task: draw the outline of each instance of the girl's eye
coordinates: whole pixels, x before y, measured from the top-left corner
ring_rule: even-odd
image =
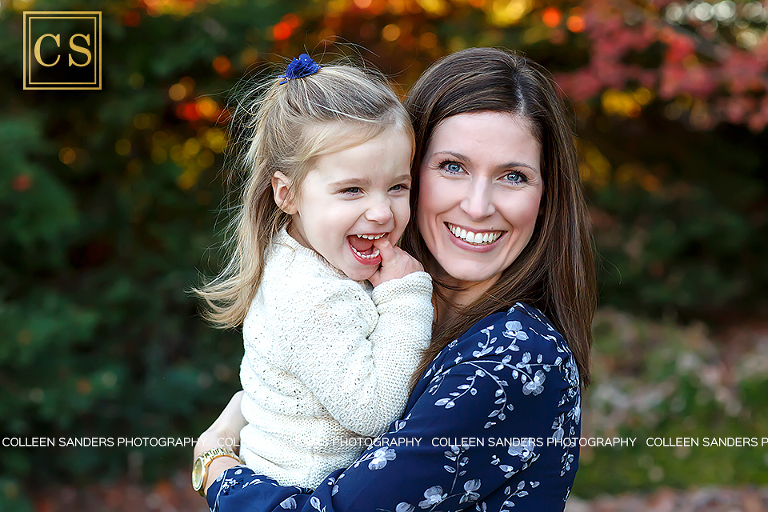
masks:
[[[512,171],[505,175],[505,179],[510,182],[515,183],[526,183],[528,180],[526,176],[522,173],[517,171]]]
[[[395,185],[389,190],[396,191],[405,191],[409,190],[409,187],[405,184],[397,184],[399,185]]]
[[[451,174],[456,174],[462,172],[463,170],[460,164],[456,162],[448,161],[440,163],[440,167],[448,173]]]
[[[341,192],[347,194],[356,194],[360,192],[360,188],[358,187],[350,187],[342,190]]]

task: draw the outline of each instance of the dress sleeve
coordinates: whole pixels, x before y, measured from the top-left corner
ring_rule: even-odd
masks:
[[[575,475],[578,444],[571,441],[580,434],[578,378],[569,352],[560,353],[551,341],[519,323],[502,321],[458,341],[459,346],[438,358],[418,385],[406,416],[395,422],[347,469],[334,472],[313,492],[282,486],[241,466],[228,470],[210,487],[207,499],[213,512],[264,512],[290,509],[331,512],[411,512],[423,510],[534,511],[562,511]]]
[[[298,378],[343,427],[362,436],[376,436],[384,432],[393,419],[400,416],[408,400],[410,379],[430,341],[433,315],[431,277],[425,272],[414,272],[402,278],[388,281],[374,288],[372,297],[376,311],[370,305],[371,299],[359,285],[351,281],[336,281],[336,288],[306,290],[305,299],[299,310],[278,310],[274,322],[291,321],[290,328],[284,330],[282,345],[288,350],[284,355],[288,371]]]

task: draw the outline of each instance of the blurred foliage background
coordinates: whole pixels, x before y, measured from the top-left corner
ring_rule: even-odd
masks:
[[[196,301],[184,291],[220,267],[220,232],[227,216],[219,212],[229,172],[223,167],[229,126],[228,93],[242,76],[255,77],[306,50],[323,63],[343,53],[380,68],[405,92],[432,60],[468,46],[501,46],[521,51],[553,72],[573,112],[600,255],[601,310],[595,325],[596,378],[585,399],[585,435],[768,437],[768,338],[763,320],[768,317],[768,174],[766,168],[768,109],[768,9],[759,1],[580,0],[279,0],[0,0],[0,383],[0,432],[5,437],[197,437],[238,387],[239,333],[214,331],[199,319]],[[586,449],[573,494],[585,496],[658,486],[768,484],[765,449],[650,449],[639,442],[634,449]],[[152,483],[189,464],[191,448],[1,448],[0,510],[31,510],[40,483],[80,485],[127,476]],[[22,12],[26,10],[102,10],[104,86],[102,91],[22,91]]]

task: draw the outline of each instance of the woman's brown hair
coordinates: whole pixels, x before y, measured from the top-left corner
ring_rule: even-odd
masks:
[[[416,221],[420,167],[434,130],[443,120],[456,115],[477,112],[505,112],[525,120],[541,149],[541,168],[544,184],[540,215],[529,244],[487,292],[446,321],[436,327],[432,342],[414,376],[416,380],[445,346],[491,313],[508,309],[517,302],[524,302],[540,309],[565,338],[574,354],[582,385],[590,383],[591,324],[596,304],[596,288],[591,224],[581,186],[577,155],[570,119],[548,72],[523,56],[494,48],[470,48],[445,57],[428,68],[411,90],[405,103],[415,130],[416,141],[411,201],[411,219],[402,242],[403,248],[420,260],[434,276],[437,265],[419,233]],[[450,307],[441,291],[452,288],[436,279],[436,300]]]

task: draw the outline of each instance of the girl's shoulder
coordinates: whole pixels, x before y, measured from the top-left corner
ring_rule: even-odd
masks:
[[[294,292],[305,294],[314,291],[325,293],[340,289],[348,291],[352,290],[367,293],[365,284],[352,280],[330,264],[321,256],[314,251],[301,245],[293,238],[283,228],[274,239],[267,252],[264,272],[261,286],[289,293]]]

